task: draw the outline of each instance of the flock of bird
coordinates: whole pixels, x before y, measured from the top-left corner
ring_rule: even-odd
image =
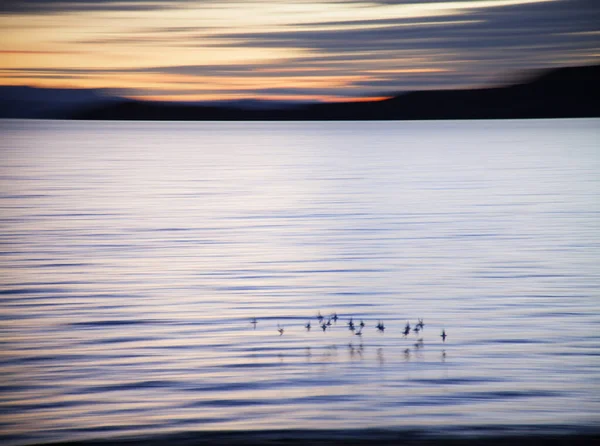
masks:
[[[336,324],[339,318],[336,312],[326,318],[319,312],[316,317],[319,327],[324,332],[331,328],[331,326]],[[425,325],[423,319],[419,318],[417,323],[413,328],[407,320],[407,322],[402,333],[405,338],[411,333],[411,331],[417,335],[423,330]],[[351,317],[347,323],[348,329],[356,335],[361,337],[366,324],[362,319],[358,323],[354,321],[353,317]],[[386,328],[383,321],[379,320],[375,327],[379,332],[383,333]],[[309,331],[313,328],[310,320],[304,325],[305,331]],[[277,329],[281,337],[284,333],[285,329],[278,324]],[[445,329],[444,328],[440,336],[445,343],[447,336]],[[252,318],[251,323],[255,330],[258,322],[256,318]]]

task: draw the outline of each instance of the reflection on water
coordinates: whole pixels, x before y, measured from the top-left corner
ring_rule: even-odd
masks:
[[[107,123],[23,121],[2,121],[0,182],[1,373],[2,440],[26,442],[198,430],[377,427],[446,429],[521,426],[591,425],[599,421],[600,317],[599,120],[556,120],[550,121],[303,123]]]

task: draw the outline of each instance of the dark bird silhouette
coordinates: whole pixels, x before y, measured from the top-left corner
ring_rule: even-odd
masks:
[[[305,326],[306,330],[309,331],[311,330],[311,324],[309,320]]]
[[[355,335],[362,336],[362,326],[359,330],[354,333]]]
[[[334,313],[331,318],[334,322],[335,323],[337,322],[338,318],[338,317],[337,313]]]
[[[324,333],[326,331],[328,326],[326,325],[328,324],[324,323],[320,325],[322,326],[321,327]]]
[[[317,317],[317,318],[320,324],[322,322],[324,318],[321,314],[319,310]]]
[[[361,320],[359,325],[360,325],[361,328],[365,327],[365,324],[363,320]]]
[[[256,329],[256,326],[257,322],[256,318],[253,318],[251,321],[252,326],[253,324],[254,329]]]
[[[443,341],[444,342],[445,342],[447,335],[445,331],[445,330],[444,328],[441,335],[440,335]]]
[[[413,329],[414,332],[418,335],[420,331],[420,326],[417,324]]]
[[[284,332],[284,328],[279,326],[279,323],[278,326],[278,331],[281,337],[281,334],[282,336]]]
[[[410,332],[411,328],[409,323],[408,321],[403,332],[403,335],[406,337]]]
[[[382,321],[378,321],[378,323],[376,327],[378,331],[384,332],[385,328],[384,323]]]
[[[418,321],[417,326],[421,331],[422,329],[423,331],[424,325],[423,319],[419,318]]]
[[[348,321],[348,326],[351,331],[354,331],[355,330],[355,326],[352,318],[351,317],[349,323]]]

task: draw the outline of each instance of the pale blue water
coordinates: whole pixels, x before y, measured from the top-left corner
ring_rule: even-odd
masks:
[[[209,430],[384,427],[397,429],[422,428],[437,431],[531,425],[542,431],[553,426],[598,426],[600,417],[600,119],[569,120],[426,122],[210,123],[0,121],[0,276],[1,284],[0,431],[7,442],[20,443]],[[336,311],[341,319],[324,334],[314,318],[319,311],[326,316]],[[345,324],[351,316],[366,323],[362,338],[353,334]],[[419,317],[426,323],[422,334],[401,335],[407,320],[414,326]],[[375,330],[378,319],[385,322],[385,333]],[[443,328],[449,336],[444,344],[439,336]],[[311,319],[311,333],[303,327]]]

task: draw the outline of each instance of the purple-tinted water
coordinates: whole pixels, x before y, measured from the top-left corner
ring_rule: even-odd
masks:
[[[211,123],[0,121],[0,331],[2,346],[0,362],[0,431],[9,444],[204,430],[391,428],[425,428],[437,431],[499,426],[591,426],[600,422],[600,119],[571,120],[427,122]],[[319,311],[327,317],[335,311],[341,318],[323,333],[315,318]],[[347,329],[349,317],[366,322],[362,337]],[[402,336],[407,320],[413,326],[423,317],[424,331]],[[386,326],[384,334],[374,327],[380,319]],[[444,344],[440,336],[444,328],[449,336]]]

